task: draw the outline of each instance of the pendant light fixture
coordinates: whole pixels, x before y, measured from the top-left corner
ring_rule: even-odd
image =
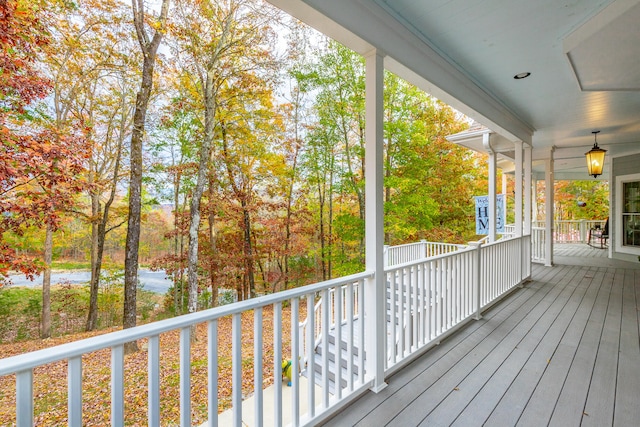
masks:
[[[595,178],[603,173],[603,169],[604,163],[606,150],[599,148],[597,142],[597,134],[601,131],[593,131],[594,137],[594,146],[589,152],[585,153],[587,162],[588,174]]]

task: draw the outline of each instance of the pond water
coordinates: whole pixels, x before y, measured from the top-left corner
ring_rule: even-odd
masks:
[[[166,274],[163,270],[159,271],[155,271],[139,269],[138,274],[139,279],[144,289],[156,293],[162,294],[166,293],[172,284],[171,280],[167,278]],[[64,283],[79,284],[88,284],[90,277],[90,271],[71,271],[69,272],[52,272],[51,279],[52,284]],[[36,276],[32,282],[23,275],[12,275],[10,278],[12,282],[12,286],[17,286],[38,287],[42,286],[42,275]]]

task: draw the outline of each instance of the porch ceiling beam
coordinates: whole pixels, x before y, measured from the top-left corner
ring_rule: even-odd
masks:
[[[530,144],[535,129],[516,115],[471,76],[465,73],[448,58],[445,53],[437,51],[417,30],[409,27],[373,1],[315,0],[269,0],[271,3],[364,56],[373,47],[386,53],[385,68],[391,71],[463,113],[481,122],[496,132],[513,141],[519,140]]]

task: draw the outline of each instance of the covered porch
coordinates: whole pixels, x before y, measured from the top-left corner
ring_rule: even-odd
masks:
[[[363,0],[271,0],[275,4],[366,57],[366,269],[362,273],[177,318],[0,361],[0,375],[15,376],[16,425],[30,426],[34,418],[34,371],[64,360],[68,371],[68,425],[83,425],[83,355],[102,349],[110,351],[111,425],[125,425],[125,344],[134,340],[147,341],[148,425],[161,425],[160,352],[180,353],[180,425],[193,424],[191,329],[204,322],[207,332],[207,418],[210,425],[218,425],[220,390],[231,388],[232,425],[243,426],[243,372],[253,371],[252,388],[256,425],[268,425],[265,414],[272,413],[272,425],[283,425],[283,410],[288,411],[292,425],[420,425],[515,425],[566,424],[637,425],[640,418],[636,397],[640,394],[638,316],[639,269],[631,260],[640,249],[625,246],[626,227],[640,215],[623,203],[625,183],[640,181],[637,171],[640,149],[638,62],[628,63],[623,59],[639,57],[638,1],[582,2],[570,6],[555,2],[438,2]],[[385,69],[394,72],[487,126],[481,140],[494,152],[493,170],[500,155],[514,159],[517,181],[515,230],[513,237],[385,265],[383,237],[383,76]],[[624,265],[598,265],[608,252],[586,247],[594,257],[564,255],[548,258],[562,247],[554,244],[551,214],[540,233],[531,221],[531,181],[540,173],[548,183],[562,175],[587,177],[583,153],[590,148],[594,126],[602,130],[601,141],[615,160],[606,164],[604,177],[614,183],[611,222],[615,251],[628,255]],[[218,322],[231,316],[233,361],[218,360]],[[294,375],[286,407],[280,373],[283,359],[291,360],[293,373],[309,369],[310,381],[304,384]],[[316,372],[311,355],[320,342],[328,343],[332,329],[338,356],[323,349]],[[180,335],[180,348],[161,348],[160,335],[173,331]],[[218,372],[222,364],[233,366],[233,384],[219,384]],[[271,309],[274,335],[267,345],[263,331],[266,309]],[[265,400],[262,387],[271,380],[275,387],[274,401]],[[615,56],[592,62],[594,45]],[[630,42],[622,44],[611,29],[628,31]],[[283,308],[287,308],[288,339],[283,339]],[[530,263],[540,255],[536,248],[542,248],[546,267]],[[242,353],[248,329],[252,357]],[[492,143],[494,133],[506,142],[504,151]],[[547,212],[553,211],[553,193],[547,190]],[[573,258],[578,265],[560,264],[560,257]],[[586,30],[572,35],[584,24],[590,24]],[[315,380],[321,381],[321,391],[316,393]],[[300,399],[310,402],[303,411]],[[601,71],[607,81],[596,81]],[[495,178],[489,191],[496,194]]]
[[[338,426],[429,425],[485,425],[508,426],[570,425],[619,426],[636,425],[640,419],[640,409],[636,399],[640,392],[640,377],[637,372],[640,362],[638,320],[640,285],[640,264],[608,259],[605,253],[582,244],[564,244],[556,249],[557,264],[551,268],[535,265],[532,271],[532,280],[483,314],[483,319],[472,323],[387,379],[388,387],[378,393],[369,392],[329,420],[326,425]]]

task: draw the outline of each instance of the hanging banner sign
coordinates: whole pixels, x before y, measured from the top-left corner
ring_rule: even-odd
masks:
[[[487,235],[489,232],[489,195],[485,196],[475,196],[476,229],[476,235]],[[499,193],[496,197],[496,208],[497,212],[496,223],[496,233],[504,233],[505,218],[504,215],[504,195]]]

